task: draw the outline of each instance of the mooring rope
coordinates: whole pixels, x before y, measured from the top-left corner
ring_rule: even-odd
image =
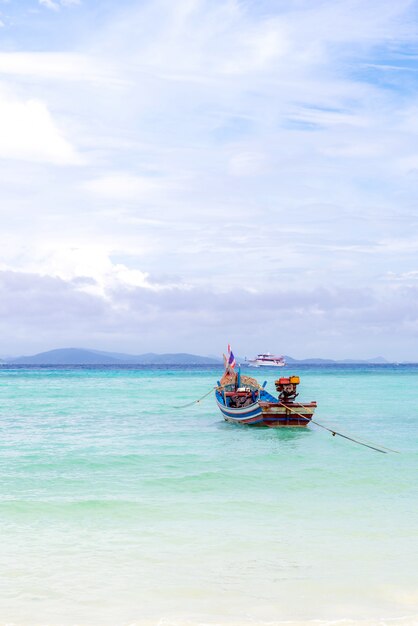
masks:
[[[278,403],[298,416],[308,422],[310,422],[323,429],[329,432],[334,436],[338,436],[378,452],[386,454],[390,452],[399,454],[399,451],[384,447],[379,445],[379,446],[366,443],[348,435],[341,433],[334,429],[326,426],[312,419],[306,417],[291,407],[278,400]],[[198,399],[186,404],[178,406],[173,406],[174,409],[180,409],[189,407],[200,402],[210,395],[215,390],[219,387],[216,386],[211,388],[208,392]],[[304,411],[309,409],[300,403]]]
[[[381,453],[387,454],[389,452],[399,453],[399,451],[387,448],[383,446],[371,445],[362,441],[339,432],[334,429],[327,427],[312,419],[307,418],[303,415],[299,413],[279,400],[279,404],[280,404],[308,422],[311,422],[321,428],[329,432],[334,436],[339,436],[348,440]],[[307,410],[307,406],[301,405],[304,410]]]
[[[217,387],[212,387],[207,393],[200,398],[184,405],[178,406],[173,406],[174,409],[180,409],[189,407],[200,402],[204,399],[211,394],[214,389],[217,389]]]

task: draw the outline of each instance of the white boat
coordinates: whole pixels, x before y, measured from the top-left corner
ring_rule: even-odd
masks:
[[[285,358],[283,356],[279,356],[273,355],[270,352],[266,353],[259,354],[253,359],[247,361],[250,366],[257,367],[263,366],[274,367],[284,367],[286,364]]]

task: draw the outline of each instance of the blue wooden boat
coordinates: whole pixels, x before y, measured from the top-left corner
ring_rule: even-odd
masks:
[[[294,401],[297,395],[296,388],[299,383],[299,377],[295,376],[287,378],[281,378],[276,381],[276,390],[280,392],[278,399],[265,390],[266,382],[260,386],[256,379],[246,376],[227,367],[221,381],[219,381],[215,390],[216,402],[225,420],[232,423],[255,426],[261,426],[273,428],[288,426],[306,427],[312,419],[316,406],[316,402],[302,404]]]
[[[260,386],[256,379],[246,376],[227,368],[215,391],[217,405],[226,421],[239,424],[263,425],[263,415],[259,400],[273,402],[277,400],[265,390],[264,386]]]

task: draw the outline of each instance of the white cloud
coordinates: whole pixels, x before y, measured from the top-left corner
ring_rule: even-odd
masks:
[[[253,72],[264,71],[268,68],[271,68],[272,64],[280,62],[285,57],[288,52],[288,46],[287,35],[281,23],[277,20],[273,20],[260,25],[248,26],[246,32],[240,33],[236,33],[231,43],[231,47],[225,59],[220,63],[219,68],[222,73],[234,75],[247,75]]]
[[[113,200],[127,201],[148,197],[158,190],[163,183],[159,183],[158,179],[137,176],[121,173],[115,173],[101,178],[93,179],[84,183],[84,188],[89,191],[98,195],[106,197]]]
[[[279,349],[298,357],[315,356],[319,347],[323,356],[338,358],[351,357],[366,357],[379,353],[384,341],[386,355],[393,358],[406,358],[411,335],[415,337],[418,329],[417,309],[418,293],[417,287],[387,287],[382,293],[375,289],[329,288],[297,290],[274,285],[267,289],[239,287],[221,292],[216,288],[175,286],[153,289],[146,273],[129,271],[126,267],[115,265],[113,274],[107,275],[103,290],[85,275],[66,279],[56,275],[12,271],[6,269],[0,270],[0,322],[3,338],[3,350],[10,352],[28,351],[28,343],[16,344],[27,340],[33,351],[68,345],[72,343],[105,349],[127,349],[131,352],[153,350],[180,350],[211,352],[222,349],[225,337],[219,336],[219,327],[242,350],[256,353],[260,344],[268,341]],[[364,330],[361,345],[356,339],[359,327]],[[268,336],[262,328],[269,328]]]
[[[412,285],[417,284],[418,278],[418,270],[413,270],[397,274],[393,272],[388,272],[385,278],[390,282],[401,282]]]
[[[75,81],[104,82],[110,84],[121,84],[122,80],[117,74],[111,63],[107,62],[106,64],[90,55],[85,54],[62,52],[0,52],[0,74],[18,77],[29,77],[51,81]]]
[[[112,300],[112,293],[122,290],[128,293],[133,289],[142,289],[156,292],[175,288],[188,289],[183,281],[165,280],[161,282],[151,278],[149,273],[134,267],[129,267],[123,263],[112,261],[106,246],[92,243],[70,247],[64,243],[59,249],[47,243],[38,246],[34,244],[30,245],[29,251],[19,255],[15,255],[15,260],[12,264],[4,262],[0,264],[0,272],[13,272],[16,276],[29,274],[57,279],[73,285],[73,289],[101,298],[108,302]],[[111,306],[117,306],[117,302],[113,302]]]
[[[24,101],[0,94],[0,158],[7,159],[14,159],[48,163],[60,165],[79,164],[82,160],[73,147],[58,128],[46,106],[42,101],[32,99]]]
[[[128,203],[146,201],[159,202],[164,207],[184,190],[186,183],[191,184],[190,178],[182,177],[169,177],[161,175],[148,176],[131,174],[126,172],[111,172],[101,177],[92,179],[87,181],[82,184],[82,189],[102,199],[106,199],[113,205],[115,201],[121,203]]]
[[[81,0],[38,0],[40,5],[54,11],[58,11],[62,7],[69,7],[79,5],[81,4]]]
[[[52,10],[57,11],[59,10],[60,5],[59,3],[54,1],[55,0],[39,0],[39,3],[40,5]]]
[[[265,158],[262,153],[252,152],[238,152],[238,154],[234,154],[230,159],[229,164],[229,170],[233,176],[255,176],[260,174],[265,163]]]
[[[375,74],[380,54],[388,67],[404,45],[415,42],[409,1],[359,0],[278,2],[265,0],[261,3],[230,0],[147,0],[143,2],[111,3],[86,30],[91,11],[74,11],[71,18],[88,20],[70,32],[57,19],[46,20],[42,52],[33,52],[35,32],[25,47],[17,38],[12,52],[0,54],[0,75],[13,78],[13,97],[2,97],[0,107],[0,156],[9,159],[0,170],[1,211],[12,235],[8,246],[5,231],[0,234],[1,251],[9,269],[20,269],[70,281],[87,275],[91,282],[73,287],[108,301],[112,291],[157,293],[159,282],[149,278],[171,271],[176,277],[163,284],[191,286],[196,298],[210,299],[220,290],[229,293],[244,282],[264,294],[279,281],[282,289],[335,289],[341,284],[371,288],[389,272],[410,279],[418,229],[416,216],[417,112],[411,74],[400,77],[396,70]],[[82,172],[73,167],[49,168],[49,164],[71,165],[81,159],[75,146],[89,157]],[[52,10],[71,4],[70,0],[45,0]],[[213,332],[220,332],[224,318],[213,315]],[[260,314],[273,317],[266,298],[260,305]],[[266,339],[272,330],[265,323],[258,338]],[[161,310],[174,304],[169,298],[161,302]],[[23,247],[29,250],[26,264],[21,261]],[[47,23],[55,29],[48,40]],[[41,250],[29,247],[35,238]],[[365,336],[358,328],[358,346]],[[238,314],[245,316],[245,300]],[[21,161],[11,166],[10,157]]]

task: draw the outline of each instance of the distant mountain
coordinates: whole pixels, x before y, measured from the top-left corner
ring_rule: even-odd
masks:
[[[369,359],[365,360],[345,359],[337,362],[340,362],[338,363],[357,364],[362,364],[360,363],[369,364],[388,364],[389,362],[383,357],[376,357]]]
[[[295,359],[289,356],[285,356],[285,359],[288,364],[296,363],[294,364],[310,364],[314,365],[329,364],[386,364],[390,362],[382,357],[376,357],[369,359],[351,359],[337,360],[316,358],[300,359]]]
[[[137,355],[133,355],[115,352],[108,352],[76,348],[63,348],[40,353],[32,356],[10,357],[4,357],[0,362],[11,364],[32,365],[137,365],[222,365],[222,359],[211,356],[202,356],[185,353],[168,353],[164,354],[148,353]],[[303,365],[362,364],[383,364],[389,362],[382,357],[376,357],[368,360],[354,359],[336,360],[316,358],[296,359],[290,356],[285,356],[287,364]],[[245,359],[237,359],[241,364],[245,365]]]
[[[57,349],[29,356],[25,356],[8,359],[8,363],[13,364],[44,365],[68,365],[99,364],[118,364],[118,360],[112,357],[97,353],[89,350],[74,348],[67,348],[63,349]]]
[[[216,359],[209,357],[202,356],[185,353],[171,353],[163,354],[147,353],[135,357],[135,362],[138,364],[147,364],[178,365],[186,364],[191,365],[209,364],[218,365],[222,363],[221,359]]]
[[[140,365],[144,364],[153,365],[190,365],[221,364],[221,359],[217,360],[212,358],[184,353],[174,354],[159,354],[149,353],[141,355],[131,355],[120,353],[113,353],[75,348],[63,348],[40,353],[32,356],[27,356],[8,358],[6,362],[10,364],[35,365],[119,365],[136,364]]]
[[[285,357],[286,363],[290,364],[294,363],[297,364],[335,364],[337,361],[329,359],[314,358],[302,359],[295,359],[291,357],[286,355]]]

